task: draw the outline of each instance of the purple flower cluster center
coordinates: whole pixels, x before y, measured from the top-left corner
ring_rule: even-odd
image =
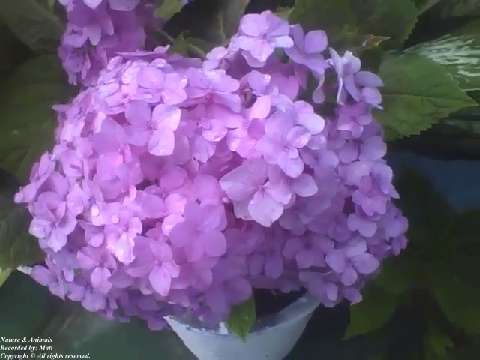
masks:
[[[140,316],[153,329],[164,326],[163,316],[188,312],[210,325],[226,319],[232,306],[248,299],[254,289],[270,289],[282,292],[305,289],[329,307],[345,299],[353,303],[361,300],[360,290],[386,257],[399,254],[406,245],[407,221],[391,201],[399,196],[392,185],[393,172],[384,160],[386,147],[379,124],[373,119],[372,110],[381,108],[381,78],[361,69],[361,61],[350,52],[341,55],[329,47],[327,36],[323,31],[304,32],[300,25],[292,25],[268,11],[244,16],[228,47],[214,48],[203,61],[169,53],[167,48],[118,54],[70,104],[57,106],[59,124],[54,148],[35,165],[29,183],[16,196],[17,202],[26,204],[33,218],[30,228],[46,255],[45,264],[34,266],[31,276],[60,297],[80,302],[86,308],[120,320]],[[86,1],[82,4],[134,9],[140,1]],[[80,38],[98,39],[96,30]]]

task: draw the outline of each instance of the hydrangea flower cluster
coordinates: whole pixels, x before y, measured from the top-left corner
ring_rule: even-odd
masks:
[[[119,54],[110,61],[93,86],[85,89],[69,104],[56,107],[59,117],[55,148],[42,156],[32,171],[30,182],[16,196],[16,202],[27,204],[33,219],[30,228],[46,255],[45,264],[33,267],[32,277],[59,297],[81,302],[86,309],[119,319],[141,317],[154,329],[164,326],[163,316],[188,313],[211,325],[227,318],[231,307],[248,299],[256,287],[284,292],[306,289],[328,307],[346,299],[353,303],[361,301],[361,287],[378,270],[383,258],[399,254],[406,245],[407,221],[391,201],[399,196],[392,185],[392,171],[383,158],[386,152],[381,128],[372,115],[372,109],[381,107],[381,78],[361,69],[361,61],[350,52],[341,55],[329,48],[326,34],[322,31],[304,32],[299,25],[292,26],[269,11],[243,16],[238,32],[227,46],[213,49],[203,61],[168,53],[167,48]]]
[[[113,56],[120,51],[133,51],[145,47],[146,37],[145,28],[149,26],[153,28],[159,25],[159,19],[154,19],[154,4],[152,0],[58,0],[65,8],[67,16],[67,26],[58,53],[71,83],[90,85],[94,83],[99,73]]]

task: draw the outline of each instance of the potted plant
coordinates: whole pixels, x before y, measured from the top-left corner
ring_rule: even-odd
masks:
[[[33,218],[29,228],[45,254],[45,264],[34,266],[30,275],[58,296],[81,302],[86,309],[114,318],[141,317],[153,329],[165,326],[165,319],[200,359],[243,358],[251,353],[252,358],[283,358],[291,349],[318,303],[331,307],[345,299],[354,303],[361,300],[360,290],[386,257],[399,254],[406,245],[407,222],[392,202],[398,195],[391,183],[393,173],[383,158],[386,152],[380,125],[373,119],[372,110],[381,108],[380,77],[362,69],[360,60],[348,51],[341,55],[329,47],[326,32],[319,30],[305,32],[300,25],[293,25],[269,11],[243,16],[237,32],[226,47],[213,48],[203,61],[179,56],[162,46],[150,52],[125,52],[113,57],[91,85],[83,89],[69,104],[56,107],[59,121],[54,147],[34,166],[29,183],[18,192],[14,201],[26,204]],[[250,336],[246,336],[254,318],[255,288],[285,293],[308,293],[275,315]],[[246,341],[218,332],[218,324],[226,320],[231,330],[246,337]],[[307,94],[311,82],[315,88],[312,96]]]
[[[393,202],[400,197],[393,184],[393,171],[385,160],[387,141],[421,132],[430,122],[475,103],[458,87],[452,76],[438,70],[442,66],[427,58],[428,46],[412,47],[403,53],[381,51],[400,47],[409,33],[373,22],[367,32],[334,27],[317,2],[299,0],[291,12],[265,10],[242,15],[249,1],[236,1],[225,7],[220,20],[225,31],[219,42],[214,33],[201,40],[176,30],[179,21],[200,6],[198,0],[182,9],[166,0],[155,12],[168,22],[162,29],[149,1],[71,1],[62,1],[68,19],[59,54],[71,83],[80,87],[72,101],[54,107],[58,118],[54,144],[35,162],[29,179],[15,195],[15,202],[26,207],[30,215],[29,233],[37,239],[43,258],[26,272],[57,296],[81,303],[85,309],[115,320],[143,319],[153,331],[170,326],[199,359],[283,359],[293,347],[317,305],[332,307],[343,301],[360,303],[364,286],[380,272],[384,259],[400,254],[407,244],[408,221]],[[400,13],[412,26],[420,11],[413,5]],[[433,76],[433,89],[422,87],[417,76]],[[443,104],[445,88],[454,93]],[[393,16],[390,8],[378,14]],[[229,11],[237,14],[230,23]],[[420,115],[414,108],[425,106]],[[202,4],[208,9],[215,1]]]

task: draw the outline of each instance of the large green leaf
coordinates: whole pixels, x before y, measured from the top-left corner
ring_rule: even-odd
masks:
[[[382,63],[380,67],[380,75],[386,84],[383,90],[384,102],[384,111],[378,113],[378,118],[384,126],[388,139],[395,139],[418,134],[443,119],[451,113],[466,107],[477,104],[461,90],[456,82],[444,67],[422,56],[410,54],[396,56],[388,56]]]
[[[221,8],[220,17],[220,23],[224,34],[226,39],[229,39],[237,30],[241,17],[244,13],[246,8],[250,1],[251,0],[232,0],[225,2]]]
[[[13,1],[3,1],[1,5],[0,18],[18,38],[33,50],[38,51],[47,51],[54,52],[58,44],[62,30],[62,24],[55,14],[35,0],[17,0]]]
[[[182,1],[180,0],[164,0],[160,5],[155,11],[155,16],[157,16],[163,20],[163,21],[167,21],[182,9],[183,5]]]
[[[20,337],[20,338],[40,335],[40,331],[48,323],[50,318],[56,311],[61,303],[60,299],[51,295],[45,287],[41,286],[25,275],[15,270],[0,289],[0,332],[1,336],[14,337]]]
[[[16,67],[15,72],[5,81],[7,82],[1,85],[7,87],[6,91],[8,94],[11,90],[23,86],[48,83],[46,84],[65,84],[67,80],[63,69],[58,59],[57,55],[40,55],[26,60]]]
[[[451,357],[451,360],[469,360],[476,359],[480,353],[480,337],[475,337],[477,338],[472,339],[471,343],[463,347],[462,347],[453,353]]]
[[[449,320],[458,327],[469,333],[480,335],[480,309],[478,305],[480,301],[480,284],[478,280],[478,260],[480,256],[480,211],[472,211],[455,216],[454,225],[449,234],[450,244],[446,244],[447,250],[445,256],[434,263],[431,271],[432,289],[441,308]]]
[[[417,10],[413,2],[409,0],[368,0],[359,2],[354,0],[296,0],[294,9],[291,14],[290,19],[294,22],[298,22],[310,29],[323,29],[327,31],[334,45],[344,47],[361,46],[368,36],[374,35],[389,38],[385,45],[389,47],[401,45],[413,29],[417,16]]]
[[[398,47],[406,40],[412,31],[417,20],[417,10],[414,3],[410,0],[374,0],[360,1],[351,0],[358,18],[358,22],[363,33],[389,37],[391,40],[386,41],[385,45],[392,47]]]
[[[57,60],[54,56],[40,56],[21,65],[18,69],[3,85],[0,95],[0,128],[1,132],[0,145],[0,167],[16,175],[21,182],[25,181],[34,162],[38,160],[40,154],[50,147],[53,139],[54,128],[56,123],[54,113],[51,108],[54,104],[65,101],[71,92],[63,78],[63,73],[59,66],[55,65]]]
[[[129,360],[133,359],[144,360],[154,359],[177,360],[191,360],[195,358],[173,332],[167,330],[163,331],[150,331],[144,322],[137,320],[132,320],[128,323],[124,323],[114,320],[108,320],[97,314],[88,312],[78,304],[66,303],[60,309],[41,331],[40,336],[53,338],[57,351],[79,354],[90,354],[95,359],[104,359]]]
[[[454,344],[447,332],[442,329],[436,324],[432,321],[428,325],[424,340],[425,356],[425,360],[449,360],[449,349],[453,348]]]
[[[13,195],[17,188],[15,182],[11,181],[8,175],[3,172],[0,175],[0,269],[10,269],[15,268],[20,265],[30,264],[41,259],[41,253],[38,247],[36,240],[28,234],[29,218],[26,209],[13,203]]]
[[[459,328],[462,329],[468,333],[480,335],[480,310],[478,306],[480,302],[480,289],[478,284],[473,284],[465,279],[462,275],[457,273],[460,270],[457,268],[448,268],[450,269],[435,270],[433,282],[433,288],[434,294],[442,310],[450,321]],[[470,271],[476,272],[478,263],[477,258],[475,266],[471,267]]]
[[[235,306],[234,306],[230,314],[227,324],[229,331],[239,336],[244,340],[248,335],[256,321],[256,311],[255,302],[253,297],[243,303]]]
[[[8,278],[12,271],[12,270],[7,268],[5,269],[1,269],[0,267],[0,288],[3,284]]]
[[[440,2],[440,8],[439,6],[441,16],[445,17],[456,16],[454,17],[463,16],[475,16],[480,15],[480,0],[444,0]]]
[[[398,296],[404,293],[414,286],[419,281],[418,277],[420,269],[418,262],[419,260],[411,250],[409,247],[401,256],[391,258],[385,261],[381,268],[379,275],[373,280],[373,283],[387,292]]]
[[[17,65],[19,61],[22,61],[28,53],[28,49],[17,39],[5,25],[0,23],[0,75],[3,79],[13,67]]]
[[[428,179],[413,170],[400,168],[396,172],[396,178],[395,185],[400,194],[400,199],[398,205],[409,221],[409,227],[407,236],[409,240],[409,246],[407,252],[414,251],[411,255],[421,261],[426,260],[418,257],[423,254],[431,258],[430,250],[436,248],[441,248],[440,244],[444,245],[444,241],[452,226],[454,218],[454,213],[449,204],[435,188]],[[401,256],[397,259],[400,261],[405,257]]]
[[[458,81],[461,88],[467,91],[480,90],[480,32],[474,34],[452,35],[447,35],[433,41],[420,44],[407,50],[409,52],[419,54],[424,56],[439,64],[446,66],[447,68]]]
[[[309,0],[295,0],[295,6],[290,16],[290,20],[296,23],[300,23],[309,29],[323,29],[329,31],[329,36],[334,36],[346,28],[356,29],[358,25],[356,16],[351,6],[351,0],[327,0],[323,1]]]
[[[381,289],[381,288],[371,285],[364,291],[363,299],[360,303],[351,306],[350,317],[350,323],[345,336],[349,338],[357,335],[361,335],[378,329],[385,325],[392,316],[399,301],[398,297]]]
[[[200,39],[204,44],[209,44],[209,48],[219,45],[224,45],[236,31],[241,17],[242,17],[250,0],[231,0],[227,1],[219,0],[206,0],[204,1],[195,1],[187,5],[168,22],[164,29],[172,38],[177,38],[181,33],[186,38],[191,38]]]

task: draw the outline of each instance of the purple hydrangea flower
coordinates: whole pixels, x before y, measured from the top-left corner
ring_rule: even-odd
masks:
[[[327,37],[320,30],[305,34],[299,26],[292,26],[269,12],[244,16],[238,32],[227,47],[214,49],[203,62],[168,53],[167,48],[123,53],[114,56],[97,76],[81,61],[73,78],[90,79],[92,85],[82,90],[69,105],[56,106],[59,123],[54,147],[33,167],[29,183],[20,189],[14,200],[27,206],[32,218],[29,232],[36,237],[46,256],[44,262],[33,267],[31,276],[57,296],[82,303],[85,308],[115,319],[143,318],[153,330],[164,326],[163,316],[188,313],[213,326],[227,317],[232,306],[247,300],[256,288],[283,291],[306,289],[326,306],[333,306],[344,300],[360,302],[363,285],[378,271],[384,258],[398,254],[405,248],[408,223],[392,201],[399,197],[392,184],[393,172],[384,160],[386,149],[382,131],[371,112],[381,107],[380,78],[362,70],[360,60],[347,51],[342,57],[327,47]],[[119,34],[116,28],[117,16],[135,16],[143,1],[74,1],[63,1],[73,22],[64,43],[83,54],[100,51],[108,59],[115,54],[97,45]],[[306,76],[310,74],[318,81],[313,98],[305,99]],[[333,98],[329,113],[315,112],[311,102]],[[74,21],[77,11],[87,14]],[[324,84],[323,78],[333,79],[333,83]]]
[[[72,84],[93,84],[100,71],[105,67],[109,60],[119,52],[140,50],[144,48],[146,39],[145,27],[156,26],[153,14],[153,3],[147,0],[63,0],[59,2],[65,6],[67,14],[67,25],[59,51],[60,58]]]

